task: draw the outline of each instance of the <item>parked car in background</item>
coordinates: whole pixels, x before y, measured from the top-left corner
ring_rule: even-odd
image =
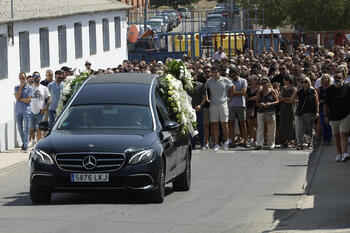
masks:
[[[224,31],[228,29],[228,27],[227,22],[228,22],[227,18],[226,18],[220,14],[208,14],[207,18],[206,19],[204,27],[208,28],[217,29],[221,29],[219,30],[215,30],[218,31]]]
[[[169,30],[171,30],[177,26],[178,25],[177,22],[176,15],[172,14],[167,13],[169,12],[163,11],[165,12],[158,12],[157,11],[156,16],[159,16],[166,17],[168,24]]]
[[[150,26],[152,30],[156,33],[165,33],[167,31],[167,27],[166,26],[163,22],[163,19],[151,19],[145,23]]]
[[[163,13],[174,20],[175,20],[175,24],[174,24],[175,26],[174,27],[178,26],[180,24],[181,18],[180,18],[178,13],[174,10],[164,10]]]
[[[164,26],[166,27],[166,31],[169,32],[167,31],[171,31],[172,28],[169,23],[169,19],[168,16],[160,15],[157,15],[149,17],[149,20],[158,19],[162,19],[163,21]]]
[[[187,18],[185,19],[190,18],[191,14],[191,13],[188,8],[179,8],[177,11],[179,12],[182,18]]]
[[[222,24],[223,22],[219,20],[214,20],[207,22],[202,26],[201,31],[202,32],[209,32],[207,33],[214,32],[218,32],[223,31],[222,26]]]

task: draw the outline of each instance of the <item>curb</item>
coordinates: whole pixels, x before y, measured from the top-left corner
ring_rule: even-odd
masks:
[[[309,195],[312,184],[312,182],[317,171],[319,166],[320,161],[324,151],[324,146],[322,145],[321,144],[318,148],[309,155],[308,168],[305,181],[303,185],[303,188],[305,195]]]
[[[18,162],[7,167],[3,168],[0,169],[0,173],[3,173],[15,168],[27,163],[28,162],[27,158],[26,160]]]

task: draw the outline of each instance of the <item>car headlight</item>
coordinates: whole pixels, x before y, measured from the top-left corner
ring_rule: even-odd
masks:
[[[134,164],[144,163],[149,161],[153,159],[154,158],[154,154],[152,149],[147,149],[149,150],[143,150],[135,152],[135,155],[134,153],[129,161],[129,164],[136,165]]]
[[[45,152],[41,150],[35,149],[34,151],[33,149],[32,156],[31,154],[33,160],[36,162],[43,164],[50,165],[54,164],[54,163],[50,155]]]

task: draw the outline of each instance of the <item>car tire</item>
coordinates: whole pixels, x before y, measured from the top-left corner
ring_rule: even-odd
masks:
[[[157,186],[158,186],[156,190],[151,191],[150,196],[151,202],[154,203],[161,203],[164,201],[165,191],[165,168],[164,164],[163,159],[161,159],[159,171],[158,180]]]
[[[34,204],[41,204],[50,202],[51,196],[51,192],[49,190],[34,188],[30,188],[30,197],[31,199]]]
[[[186,158],[186,168],[184,172],[173,182],[173,190],[178,191],[187,191],[190,189],[191,183],[191,161],[189,153],[190,153],[188,149],[187,151]]]

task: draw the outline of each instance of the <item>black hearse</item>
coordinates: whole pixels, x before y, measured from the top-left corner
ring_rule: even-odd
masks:
[[[164,200],[164,187],[166,183],[172,182],[174,190],[186,191],[190,189],[191,173],[191,149],[189,135],[182,134],[177,123],[170,120],[166,108],[158,91],[158,81],[156,76],[147,74],[107,74],[90,77],[71,99],[50,130],[48,122],[41,122],[39,128],[49,131],[48,135],[39,142],[30,154],[30,198],[35,203],[50,202],[51,192],[68,192],[104,190],[140,190],[147,191],[153,202],[160,203]]]

